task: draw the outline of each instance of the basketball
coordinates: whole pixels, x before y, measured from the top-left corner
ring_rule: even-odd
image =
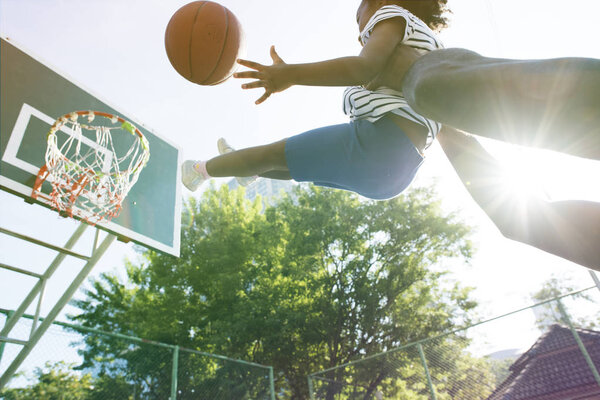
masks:
[[[229,9],[217,3],[209,1],[194,1],[178,9],[168,23],[165,34],[165,44],[167,55],[174,69],[187,80],[200,85],[215,85],[223,82],[233,75],[237,66],[236,59],[240,57],[244,46],[244,35],[239,21]]]

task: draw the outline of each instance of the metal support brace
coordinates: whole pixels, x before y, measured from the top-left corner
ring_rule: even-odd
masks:
[[[0,339],[0,362],[1,362],[3,355],[6,342],[5,340]],[[11,318],[11,317],[14,313],[13,311],[9,311],[6,316],[7,320]],[[0,337],[2,337],[1,335]]]
[[[179,346],[174,346],[173,349],[172,371],[171,382],[171,391],[170,400],[176,400],[177,396],[178,377],[179,351]]]
[[[42,275],[26,270],[8,265],[3,263],[0,263],[0,268],[8,270],[25,275],[40,279]]]
[[[271,400],[275,400],[275,396],[274,379],[273,367],[269,367],[269,378],[270,384]]]
[[[424,352],[421,343],[418,343],[417,346],[418,350],[425,373],[428,385],[429,390],[431,395],[431,400],[437,400],[436,397],[435,389],[433,385],[430,373],[427,364]]]
[[[11,338],[3,336],[0,336],[0,341],[2,341],[4,345],[4,343],[9,343],[23,345],[27,345],[28,343],[27,341],[16,339]]]
[[[45,293],[45,289],[47,280],[43,277],[41,279],[41,285],[40,292],[38,296],[38,304],[37,304],[34,318],[30,334],[30,338],[34,333],[37,326],[39,320],[39,316],[43,299]]]
[[[84,260],[88,260],[90,257],[71,251],[71,248],[56,246],[34,238],[12,231],[0,227],[0,232],[17,238],[23,240],[39,245],[43,247],[63,253]]]
[[[561,301],[557,299],[558,308],[564,319],[567,323],[574,337],[576,342],[586,361],[595,379],[600,387],[600,375],[581,339],[570,319]]]
[[[597,275],[594,271],[590,269],[589,272],[597,288],[600,290],[600,280]]]
[[[46,280],[50,278],[65,258],[67,254],[63,253],[59,253],[55,258],[44,274],[40,278],[20,305],[15,311],[13,315],[9,317],[0,333],[0,336],[7,336],[23,315],[32,302],[42,289],[42,279]],[[88,225],[81,223],[77,229],[65,245],[64,248],[68,250],[72,249],[84,232]]]
[[[312,376],[310,374],[307,378],[308,380],[309,396],[310,400],[315,400],[314,388]]]
[[[60,312],[69,301],[96,264],[116,238],[113,234],[108,234],[99,246],[95,248],[91,256],[81,270],[43,321],[32,333],[28,342],[24,346],[4,373],[0,378],[0,390],[4,387],[12,377],[26,357],[28,356],[40,339],[56,318]],[[87,225],[82,223],[64,247],[68,252],[59,254],[32,290],[12,317],[8,319],[0,335],[5,336],[14,326],[38,293],[42,291],[46,279],[50,277],[64,258],[66,254],[73,254],[69,249],[72,248],[83,232]]]

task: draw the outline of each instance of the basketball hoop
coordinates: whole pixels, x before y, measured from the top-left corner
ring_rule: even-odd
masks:
[[[80,218],[92,224],[118,216],[121,209],[121,203],[137,180],[141,171],[148,162],[150,155],[148,141],[134,125],[118,116],[98,111],[76,111],[61,117],[53,124],[47,136],[46,164],[39,170],[32,194],[33,198],[43,197],[61,213]],[[117,154],[113,145],[112,131],[119,131],[114,140],[120,143],[130,140],[131,144],[125,154]],[[41,192],[41,186],[45,180],[50,181],[53,189],[49,196]],[[95,126],[90,125],[96,116],[102,117]],[[79,122],[85,117],[84,123]],[[122,145],[118,148],[128,148]],[[59,130],[62,134],[58,137]]]

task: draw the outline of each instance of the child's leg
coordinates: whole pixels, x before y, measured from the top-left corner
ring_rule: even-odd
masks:
[[[276,172],[276,176],[286,176],[285,173],[289,174],[287,164],[285,157],[285,139],[271,144],[243,149],[220,155],[207,161],[206,165],[206,169],[209,175],[213,177],[227,177],[232,176],[245,177],[257,175],[261,176],[265,176],[271,172]]]
[[[423,160],[421,155],[410,140],[391,118],[385,117],[374,123],[364,120],[319,128],[288,138],[286,145],[286,159],[292,178],[299,182],[312,182],[321,186],[348,190],[373,199],[387,199],[395,196],[407,187]]]
[[[404,95],[411,106],[422,115],[440,122],[471,133],[519,144],[550,149],[588,158],[600,159],[600,60],[581,58],[568,58],[544,60],[518,60],[486,58],[465,49],[446,49],[428,53],[414,63],[404,78],[402,87]]]
[[[270,179],[283,180],[290,180],[292,179],[289,171],[285,171],[281,170],[281,171],[274,170],[258,175],[262,177]]]
[[[285,156],[285,149],[286,139],[272,144],[244,149],[237,151],[231,150],[207,161],[186,160],[181,167],[181,178],[184,185],[189,191],[196,191],[209,177],[227,177],[234,176],[239,180],[258,175],[269,178],[286,180],[291,178]],[[247,185],[241,182],[242,186]]]

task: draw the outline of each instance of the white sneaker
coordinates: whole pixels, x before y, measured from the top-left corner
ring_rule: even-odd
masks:
[[[220,138],[217,142],[217,146],[218,148],[219,154],[225,154],[236,150],[228,144],[224,138]],[[255,175],[250,177],[235,177],[239,185],[243,186],[247,186],[255,181],[257,178]]]
[[[182,182],[187,189],[193,192],[197,190],[200,185],[206,180],[193,166],[199,161],[191,160],[187,160],[183,162],[181,167],[182,177]]]

